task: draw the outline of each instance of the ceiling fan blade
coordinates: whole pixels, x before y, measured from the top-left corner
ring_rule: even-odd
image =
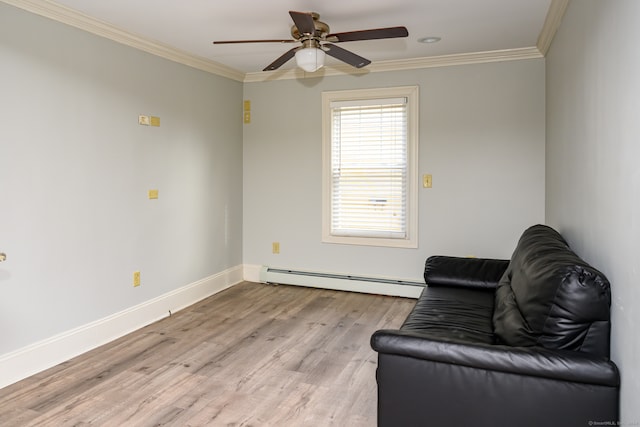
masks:
[[[329,34],[326,38],[332,42],[342,42],[366,40],[407,37],[408,35],[408,31],[405,27],[399,26],[401,27],[393,27],[356,31],[339,33]]]
[[[213,41],[213,44],[230,44],[251,43],[287,43],[298,42],[297,40],[291,39],[263,39],[261,40],[239,40],[217,41]]]
[[[371,61],[367,59],[353,53],[349,51],[334,45],[327,44],[322,46],[326,53],[331,56],[342,61],[347,63],[357,68],[361,68],[371,63]]]
[[[315,34],[315,26],[313,17],[310,13],[306,13],[293,11],[288,11],[297,28],[300,34]]]
[[[295,51],[299,49],[300,48],[296,47],[286,52],[270,64],[265,68],[264,67],[263,71],[270,71],[278,69],[280,67],[289,60],[294,57],[295,53]]]

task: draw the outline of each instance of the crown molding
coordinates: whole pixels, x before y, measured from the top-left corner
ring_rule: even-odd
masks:
[[[347,65],[327,66],[314,73],[307,73],[299,69],[281,70],[266,72],[247,73],[243,82],[260,82],[278,80],[308,78],[317,78],[341,75],[360,75],[378,72],[401,71],[428,68],[442,67],[507,61],[542,58],[543,56],[536,46],[527,48],[511,49],[427,57],[403,60],[376,61],[365,68],[357,69]]]
[[[570,0],[552,0],[542,29],[537,42],[537,48],[545,57],[560,25]]]
[[[234,69],[172,47],[134,34],[88,16],[69,8],[48,0],[0,0],[5,3],[27,11],[62,23],[114,41],[137,49],[193,68],[242,82],[244,78],[244,73]]]

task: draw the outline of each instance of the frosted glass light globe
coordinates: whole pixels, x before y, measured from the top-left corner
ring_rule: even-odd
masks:
[[[325,52],[319,48],[311,47],[300,49],[295,53],[296,62],[299,67],[305,71],[310,72],[314,72],[323,67],[325,58]]]

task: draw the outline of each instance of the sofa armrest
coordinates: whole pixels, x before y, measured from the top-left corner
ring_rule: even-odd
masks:
[[[398,330],[377,330],[371,338],[371,347],[379,353],[393,354],[443,363],[514,374],[614,387],[619,387],[620,379],[616,365],[607,358],[565,350],[551,350],[540,347],[515,347],[477,343],[473,344],[454,340],[433,339],[421,333]]]
[[[477,258],[469,258],[445,256],[430,256],[425,263],[424,278],[427,286],[458,286],[476,288],[492,289],[496,288],[509,263],[510,260]]]

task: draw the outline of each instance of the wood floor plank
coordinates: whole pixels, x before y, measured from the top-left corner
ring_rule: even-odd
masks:
[[[306,426],[374,426],[376,422],[376,391],[375,374],[377,358],[369,344],[370,335],[378,328],[398,328],[416,302],[410,299],[289,286],[275,286],[243,282],[160,321],[55,367],[0,390],[0,425],[5,426]]]

